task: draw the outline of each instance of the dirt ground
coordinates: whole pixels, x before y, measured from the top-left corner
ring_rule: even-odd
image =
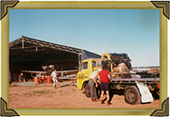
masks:
[[[141,104],[133,105],[127,104],[124,100],[124,96],[114,95],[111,102],[112,103],[111,105],[103,104],[102,105],[100,101],[95,102],[91,102],[91,98],[87,98],[83,92],[82,90],[78,90],[73,84],[71,81],[66,81],[68,82],[60,82],[57,86],[57,88],[53,88],[52,85],[52,84],[26,85],[13,85],[15,84],[10,85],[9,90],[9,108],[159,108],[159,99],[147,104]]]

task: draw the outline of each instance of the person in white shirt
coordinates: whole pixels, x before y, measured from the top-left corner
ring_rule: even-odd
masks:
[[[53,86],[55,89],[57,84],[58,84],[57,76],[57,72],[58,71],[54,70],[51,75],[52,79],[53,77],[53,83],[54,81]]]
[[[96,89],[97,86],[98,88],[98,85],[96,79],[98,76],[99,71],[102,71],[100,69],[98,70],[93,71],[91,75],[90,76],[89,83],[90,89],[90,93],[92,101],[97,101],[98,99]],[[96,87],[95,86],[96,83]]]

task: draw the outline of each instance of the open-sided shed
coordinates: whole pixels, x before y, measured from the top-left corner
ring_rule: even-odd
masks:
[[[83,59],[92,58],[100,58],[100,55],[84,50],[67,46],[57,44],[39,40],[23,36],[22,37],[14,41],[9,43],[9,57],[10,67],[9,65],[10,70],[11,80],[14,81],[18,81],[18,76],[22,69],[23,70],[28,70],[43,71],[42,66],[47,65],[54,65],[57,70],[69,70],[78,69],[79,65],[79,64]]]

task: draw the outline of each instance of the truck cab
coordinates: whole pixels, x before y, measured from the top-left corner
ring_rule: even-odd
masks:
[[[87,59],[82,61],[80,65],[79,70],[76,77],[77,79],[78,89],[82,89],[85,88],[85,87],[88,83],[88,81],[92,72],[100,68],[101,70],[101,60],[96,58],[90,58],[92,59]]]

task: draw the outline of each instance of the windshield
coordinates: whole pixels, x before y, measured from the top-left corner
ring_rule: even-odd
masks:
[[[85,63],[82,63],[80,72],[81,71],[84,69],[87,69],[88,67],[88,62],[83,62]]]

